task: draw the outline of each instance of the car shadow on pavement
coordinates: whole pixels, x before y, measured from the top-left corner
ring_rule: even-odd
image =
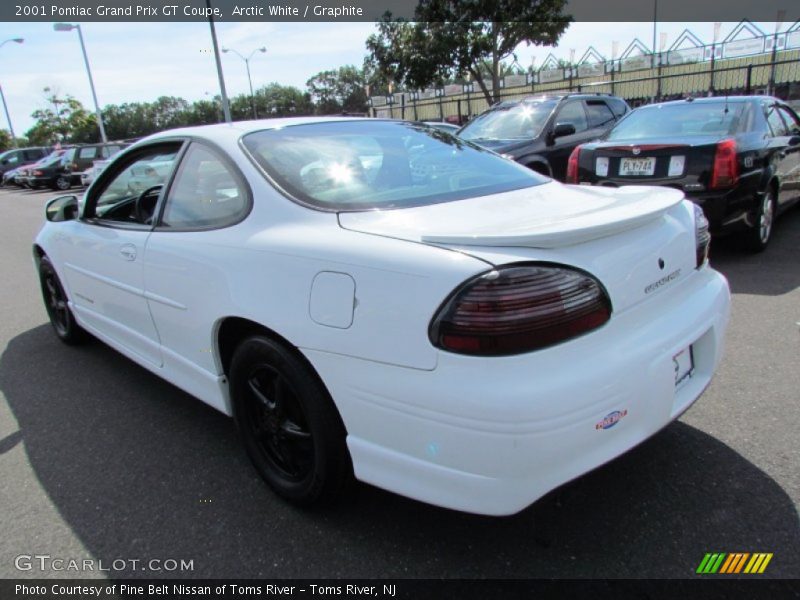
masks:
[[[108,564],[117,559],[193,559],[192,571],[163,573],[125,569],[111,575],[130,577],[453,577],[474,578],[585,577],[691,577],[706,552],[773,552],[767,576],[797,577],[800,534],[797,511],[787,493],[764,472],[718,439],[679,421],[624,456],[554,492],[519,514],[504,518],[482,517],[436,508],[360,484],[339,505],[313,511],[295,509],[276,498],[256,476],[239,445],[233,422],[95,341],[80,347],[66,347],[56,340],[48,324],[15,336],[0,358],[0,387],[18,423],[22,443],[10,444],[4,457],[22,451],[56,510],[92,556]],[[32,536],[27,552],[48,554],[47,533]],[[6,563],[0,569],[4,577],[18,575]]]
[[[800,206],[795,206],[782,214],[777,220],[773,229],[772,238],[766,250],[755,254],[743,248],[735,236],[726,236],[712,239],[710,261],[712,266],[721,272],[728,278],[732,293],[738,293],[773,296],[788,293],[800,287],[800,268],[798,268],[798,248],[800,248]]]

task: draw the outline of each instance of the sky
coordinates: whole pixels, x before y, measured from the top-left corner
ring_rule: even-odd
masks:
[[[216,95],[219,91],[209,29],[207,22],[185,23],[83,23],[82,28],[100,105],[153,100],[160,96],[177,96],[192,101]],[[254,88],[274,81],[305,90],[305,82],[318,72],[350,64],[360,66],[366,53],[364,42],[375,29],[374,24],[346,22],[328,23],[220,23],[216,25],[220,46],[234,49],[246,56],[255,49],[266,45],[267,54],[257,53],[250,62]],[[0,42],[10,38],[25,37],[24,44],[7,43],[0,50],[0,80],[15,133],[21,135],[34,124],[30,113],[47,105],[43,88],[49,87],[60,95],[73,95],[91,110],[93,105],[77,32],[54,32],[51,23],[17,23],[1,22]],[[653,39],[653,23],[572,23],[555,48],[521,46],[517,51],[518,62],[527,68],[533,56],[538,67],[551,51],[557,58],[569,59],[573,49],[577,61],[591,45],[607,58],[611,58],[613,42],[619,42],[619,53],[637,36],[649,48]],[[249,91],[244,61],[229,52],[221,56],[227,91],[230,96]],[[670,46],[686,27],[706,42],[713,39],[714,23],[658,23],[658,31],[666,33],[666,47]],[[724,37],[735,27],[736,23],[722,23],[720,39]],[[775,32],[775,23],[756,23],[766,34]],[[7,128],[6,118],[1,116],[0,128]]]

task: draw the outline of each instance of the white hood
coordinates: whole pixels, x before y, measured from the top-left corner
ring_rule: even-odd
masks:
[[[612,235],[641,226],[660,217],[684,198],[683,193],[670,188],[643,186],[630,186],[619,188],[572,186],[551,182],[542,185],[506,193],[413,208],[346,213],[339,215],[341,227],[352,230],[427,243],[487,246],[544,248],[564,247]]]

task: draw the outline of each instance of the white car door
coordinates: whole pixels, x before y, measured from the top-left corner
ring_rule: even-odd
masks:
[[[164,199],[157,225],[148,239],[145,264],[145,280],[146,296],[159,334],[166,367],[175,372],[178,385],[219,408],[219,396],[212,393],[213,383],[217,376],[212,349],[213,324],[219,316],[220,308],[230,303],[229,279],[232,265],[226,264],[225,255],[230,259],[232,242],[230,228],[244,219],[252,207],[252,193],[242,174],[222,153],[196,140],[190,144],[183,155]]]
[[[182,143],[161,144],[143,148],[125,157],[122,162],[113,164],[87,196],[81,218],[69,224],[58,244],[64,272],[78,318],[90,330],[157,366],[162,364],[158,334],[147,304],[144,287],[144,258],[147,240],[152,230],[152,217],[164,182],[153,181],[150,193],[139,194],[130,192],[126,183],[132,171],[153,160],[174,160]]]

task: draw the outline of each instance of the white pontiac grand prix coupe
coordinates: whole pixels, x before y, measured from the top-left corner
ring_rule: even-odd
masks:
[[[676,419],[706,388],[720,359],[730,300],[726,280],[707,263],[709,237],[703,213],[675,190],[648,187],[592,188],[566,186],[450,135],[415,123],[367,119],[296,118],[179,129],[154,135],[125,150],[104,170],[82,199],[67,195],[50,201],[34,250],[46,307],[58,338],[74,344],[90,333],[144,367],[235,419],[248,454],[260,474],[279,495],[302,506],[334,498],[352,477],[425,502],[474,513],[502,515],[518,512],[553,488],[620,455]],[[130,182],[149,178],[146,189],[131,189]]]

